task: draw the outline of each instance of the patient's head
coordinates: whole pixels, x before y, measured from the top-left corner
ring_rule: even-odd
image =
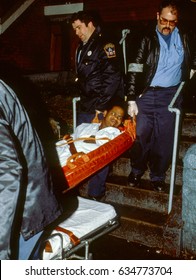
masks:
[[[125,109],[123,107],[116,105],[115,105],[109,109],[104,111],[103,114],[104,117],[101,123],[100,128],[101,129],[105,128],[106,127],[118,127],[122,124],[124,117],[125,113]]]

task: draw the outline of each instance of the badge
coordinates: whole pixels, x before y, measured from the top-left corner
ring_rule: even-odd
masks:
[[[88,51],[87,55],[90,56],[92,55],[92,51]]]
[[[104,51],[105,51],[108,58],[111,58],[116,57],[115,45],[111,43],[109,43],[104,46]]]

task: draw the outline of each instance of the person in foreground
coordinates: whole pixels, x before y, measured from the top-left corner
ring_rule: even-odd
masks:
[[[73,140],[75,140],[74,144],[77,152],[82,152],[87,153],[98,148],[98,147],[120,135],[121,131],[117,128],[122,124],[124,117],[125,113],[125,109],[121,106],[115,105],[103,112],[103,118],[101,122],[95,123],[84,123],[77,126],[75,131],[72,135]],[[96,200],[100,200],[104,196],[105,192],[105,183],[107,175],[108,175],[109,167],[105,167],[91,178],[88,183],[88,194],[89,198]],[[57,142],[57,150],[59,157],[62,166],[66,164],[68,158],[71,154],[69,147],[69,145],[67,145],[65,140],[61,140],[63,141]],[[83,140],[78,140],[82,138],[86,138]],[[63,142],[66,145],[62,145]],[[60,144],[58,147],[58,143]],[[87,139],[90,138],[90,140]]]
[[[156,16],[157,20],[157,24],[152,30],[148,30],[141,40],[135,59],[129,64],[128,81],[128,112],[130,116],[136,115],[136,133],[137,137],[131,153],[131,172],[128,178],[128,184],[133,187],[139,186],[142,176],[149,166],[150,178],[155,191],[165,191],[165,181],[166,173],[171,162],[173,146],[175,121],[175,113],[168,111],[168,107],[179,86],[182,81],[187,81],[190,77],[191,70],[196,68],[195,40],[182,30],[178,25],[180,15],[177,1],[166,0],[161,3]],[[181,95],[174,106],[181,109]]]
[[[81,41],[76,52],[76,63],[77,83],[79,90],[80,100],[80,104],[77,121],[77,125],[84,123],[90,123],[94,116],[95,110],[102,112],[108,108],[115,98],[124,101],[124,83],[123,76],[120,69],[120,55],[116,48],[115,44],[107,40],[102,33],[101,29],[100,20],[97,14],[91,11],[80,11],[72,15],[71,21],[73,29]]]
[[[27,113],[15,93],[4,81],[0,80],[0,173],[0,260],[15,259],[28,259],[43,230],[58,218],[62,213],[62,208],[57,200],[53,189],[53,185],[44,152],[38,135],[34,129]]]

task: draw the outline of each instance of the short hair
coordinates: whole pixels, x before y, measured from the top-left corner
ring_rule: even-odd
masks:
[[[109,111],[113,109],[113,107],[116,107],[117,106],[122,108],[124,112],[124,119],[127,118],[128,118],[127,111],[128,107],[127,106],[127,102],[121,98],[114,98],[113,101],[110,102],[107,107],[106,110]]]
[[[175,15],[179,15],[180,11],[180,8],[179,1],[173,0],[163,0],[160,4],[158,10],[158,11],[161,15],[162,10],[167,7],[170,7],[171,8],[171,12],[173,15],[177,14]]]
[[[79,20],[84,23],[85,23],[86,27],[90,21],[91,22],[92,22],[95,27],[101,24],[101,19],[97,11],[80,11],[78,12],[73,14],[71,18],[71,23],[74,23],[74,21]]]

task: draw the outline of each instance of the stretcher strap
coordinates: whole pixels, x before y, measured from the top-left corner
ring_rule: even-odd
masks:
[[[79,244],[80,243],[80,239],[73,234],[74,233],[66,229],[59,226],[58,226],[54,229],[56,230],[64,233],[68,235],[70,238],[71,243],[75,246]]]
[[[62,232],[68,235],[70,238],[71,243],[75,246],[79,244],[80,242],[79,238],[78,238],[73,234],[74,233],[70,231],[59,226],[58,226],[54,229],[57,231]],[[50,242],[49,240],[45,242],[45,247],[44,249],[46,253],[53,253],[53,250]]]
[[[74,139],[70,137],[71,138],[67,138],[67,136],[66,134],[63,138],[63,140],[66,140],[67,142],[59,144],[57,144],[57,146],[61,146],[72,143],[78,141],[90,141],[90,140],[94,142],[97,140],[105,140],[110,141],[111,139],[107,137],[96,138],[95,140],[95,137],[82,137]]]
[[[77,153],[76,147],[75,146],[73,142],[70,142],[69,145],[71,154],[73,155],[73,154]]]
[[[71,154],[73,155],[73,154],[77,153],[76,147],[75,146],[73,142],[73,138],[69,135],[65,135],[63,138],[65,141],[66,139],[68,146],[69,144]]]
[[[53,253],[52,247],[50,242],[48,241],[46,241],[45,244],[45,248],[44,249],[46,253]]]
[[[83,152],[77,152],[76,148],[74,144],[75,141],[81,141],[81,140],[87,143],[96,143],[95,138],[96,137],[83,137],[75,139],[73,139],[70,135],[66,135],[62,138],[67,141],[65,142],[67,143],[59,144],[58,145],[58,146],[69,145],[69,149],[71,153],[71,155],[72,156],[68,157],[66,165],[71,169],[77,168],[75,167],[77,166],[73,163],[77,160],[80,159],[82,160],[81,163],[83,162],[87,162],[89,161],[89,157]],[[111,140],[107,137],[103,137],[101,138],[96,139],[99,140],[105,140],[109,141]]]

